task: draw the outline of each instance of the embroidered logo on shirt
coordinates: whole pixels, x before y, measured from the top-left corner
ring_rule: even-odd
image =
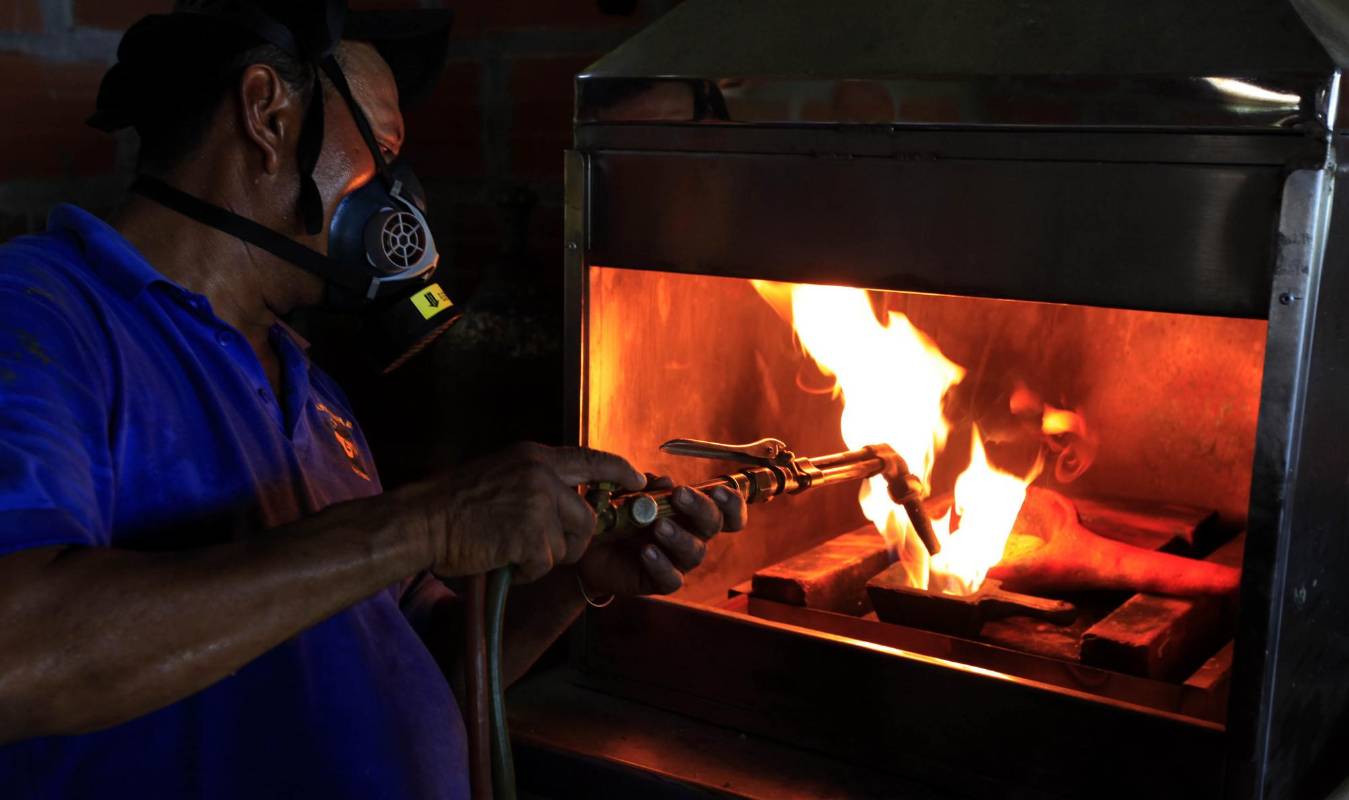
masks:
[[[355,442],[353,434],[353,423],[334,412],[323,403],[319,402],[316,406],[317,410],[323,413],[327,420],[335,438],[348,459],[351,468],[355,474],[367,481],[372,480],[362,466],[359,458],[360,452]]]

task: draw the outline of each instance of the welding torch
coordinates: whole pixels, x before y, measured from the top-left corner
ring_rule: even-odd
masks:
[[[672,439],[661,446],[662,451],[673,455],[723,460],[749,465],[745,469],[696,484],[691,487],[704,492],[720,487],[740,494],[748,504],[764,503],[782,494],[798,494],[814,488],[865,480],[877,475],[884,476],[891,499],[904,507],[916,532],[930,554],[936,554],[941,548],[921,501],[925,490],[922,481],[910,472],[905,462],[891,447],[881,444],[818,457],[797,457],[781,440],[767,438],[742,446],[688,439]],[[596,512],[595,544],[627,538],[675,512],[671,504],[671,490],[643,491],[615,494],[613,484],[599,484],[587,490],[586,499]]]
[[[731,461],[747,467],[691,486],[704,493],[719,487],[739,493],[748,504],[764,503],[778,496],[799,494],[807,490],[883,476],[891,499],[905,508],[911,523],[929,553],[936,554],[941,548],[922,502],[925,486],[891,447],[881,444],[818,457],[797,457],[781,440],[766,438],[749,444],[735,445],[689,439],[674,439],[663,444],[660,450],[673,455]],[[514,798],[516,793],[501,671],[501,648],[506,599],[511,581],[511,568],[503,568],[473,582],[468,596],[474,612],[485,615],[485,624],[469,635],[470,653],[477,652],[470,664],[470,706],[478,710],[470,715],[470,741],[477,765],[472,771],[474,798]],[[596,525],[592,544],[605,544],[633,537],[662,518],[673,516],[672,489],[618,493],[615,484],[601,483],[588,488],[585,497],[596,513]],[[481,711],[485,705],[488,718],[483,726]],[[490,755],[490,777],[484,773]]]

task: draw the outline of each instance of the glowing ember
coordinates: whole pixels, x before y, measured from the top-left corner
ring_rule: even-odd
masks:
[[[965,377],[965,369],[946,358],[937,346],[902,314],[888,311],[883,322],[878,320],[865,290],[839,287],[753,282],[766,301],[792,323],[802,347],[822,371],[835,377],[835,390],[845,401],[840,421],[842,437],[850,449],[880,443],[891,445],[927,485],[937,455],[944,448],[951,426],[942,413],[943,397]],[[864,515],[877,527],[906,567],[911,585],[964,595],[979,589],[989,568],[998,562],[1025,497],[1025,488],[1038,473],[1038,468],[1023,479],[989,465],[978,430],[973,431],[971,463],[955,482],[953,512],[933,524],[944,546],[938,555],[929,559],[903,508],[890,500],[883,478],[877,477],[863,485],[859,499]]]

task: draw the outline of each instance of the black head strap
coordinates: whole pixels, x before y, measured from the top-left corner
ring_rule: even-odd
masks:
[[[306,233],[316,236],[323,228],[323,203],[313,174],[322,150],[325,122],[324,117],[323,88],[315,72],[310,101],[303,121],[297,146],[297,164],[300,180],[300,191],[298,201],[298,210]]]
[[[306,231],[310,236],[319,233],[323,224],[323,209],[322,200],[313,176],[322,148],[325,127],[323,89],[320,73],[321,66],[335,61],[332,53],[340,41],[346,18],[346,0],[325,0],[322,24],[312,31],[310,40],[300,42],[300,55],[311,64],[313,83],[310,100],[297,145],[297,160],[301,181],[299,201],[299,212]]]
[[[342,70],[331,54],[320,60],[319,65],[348,107],[360,134],[373,158],[377,172],[382,180],[385,176],[387,165],[366,116],[356,100]]]
[[[319,62],[332,58],[331,53],[340,38],[346,12],[345,3],[337,0],[326,0],[321,23],[299,36],[292,29],[250,2],[207,2],[195,7],[183,9],[177,13],[194,13],[218,18],[248,30],[270,44],[310,64],[313,83],[297,146],[297,164],[300,186],[297,208],[306,234],[317,235],[323,228],[322,199],[313,176],[322,148],[324,129],[323,92],[320,79]]]
[[[199,199],[155,178],[142,175],[131,185],[130,190],[197,221],[255,245],[280,258],[295,264],[320,277],[366,297],[371,289],[372,276],[328,257],[254,221]]]

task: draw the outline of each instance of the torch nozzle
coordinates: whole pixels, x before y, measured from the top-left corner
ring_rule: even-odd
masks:
[[[887,483],[888,492],[893,502],[903,506],[913,528],[930,555],[936,555],[941,549],[941,544],[933,528],[931,520],[922,501],[926,493],[926,488],[920,478],[911,472],[903,458],[888,445],[875,445],[871,447],[886,464],[885,470],[881,473]]]

